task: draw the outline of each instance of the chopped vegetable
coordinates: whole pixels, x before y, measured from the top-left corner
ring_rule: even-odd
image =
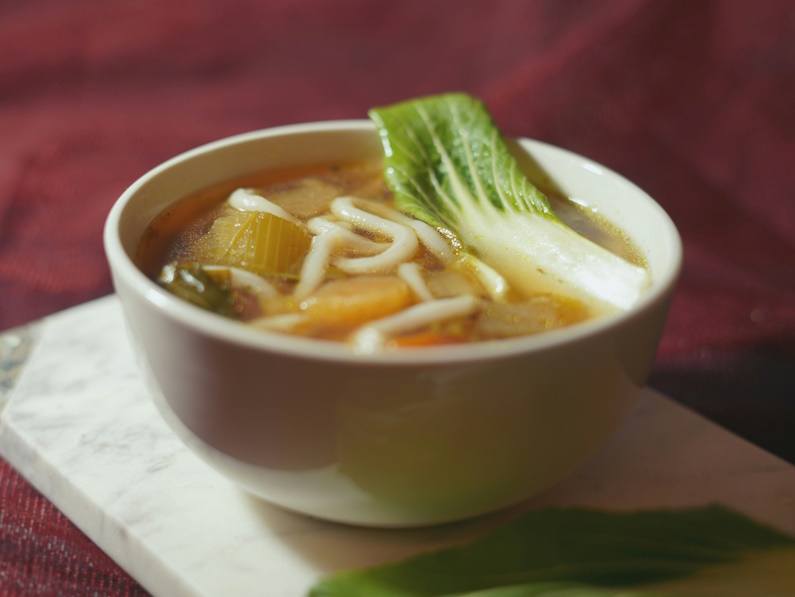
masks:
[[[413,302],[411,289],[406,282],[395,276],[375,276],[344,279],[327,282],[314,293],[300,303],[299,307],[310,317],[313,324],[327,327],[356,326],[372,320],[388,316],[405,308]]]
[[[503,274],[512,286],[530,295],[548,292],[589,299],[620,309],[627,309],[637,301],[649,283],[647,270],[629,263],[572,231],[553,212],[545,196],[523,175],[482,102],[464,94],[448,94],[403,102],[392,106],[372,109],[369,114],[376,125],[383,145],[385,174],[400,209],[434,226],[448,229],[456,235],[466,250]]]
[[[200,307],[226,317],[237,319],[239,316],[231,289],[231,277],[227,271],[226,276],[221,272],[206,273],[199,264],[195,263],[183,265],[175,262],[164,267],[158,280],[161,285],[175,295]]]
[[[423,331],[425,332],[414,333],[396,336],[390,340],[395,346],[400,347],[411,348],[459,343],[461,339],[451,335],[446,335],[440,332],[434,331]]]
[[[489,337],[511,337],[534,334],[584,321],[588,318],[588,310],[581,302],[566,297],[551,295],[540,295],[521,302],[503,303],[492,303],[478,314],[478,331]]]
[[[217,218],[206,235],[199,243],[198,252],[202,259],[214,264],[234,266],[260,274],[283,276],[288,275],[297,275],[302,261],[309,249],[311,239],[302,227],[268,212],[254,211],[239,211]]]

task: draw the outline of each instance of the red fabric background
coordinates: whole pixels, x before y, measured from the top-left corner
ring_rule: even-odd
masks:
[[[440,1],[368,2],[364,0],[115,0],[5,0],[0,6],[0,331],[113,291],[101,246],[101,225],[115,198],[141,174],[176,153],[225,135],[292,122],[364,117],[368,107],[437,91],[464,90],[484,98],[506,134],[537,138],[588,155],[632,179],[658,200],[680,227],[686,250],[683,276],[650,383],[780,455],[795,461],[795,126],[795,3],[790,0],[736,0]],[[142,594],[142,590],[4,462],[0,461],[0,595]]]

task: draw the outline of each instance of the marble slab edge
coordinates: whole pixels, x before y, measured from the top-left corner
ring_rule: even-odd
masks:
[[[26,365],[33,359],[51,324],[71,317],[90,319],[93,311],[117,302],[115,295],[110,295],[59,312],[23,327],[3,333],[14,338],[5,342],[8,364],[4,367],[3,392],[0,396],[0,454],[38,491],[52,502],[69,520],[150,593],[172,595],[176,597],[205,595],[201,588],[193,585],[149,550],[143,540],[128,529],[122,521],[108,514],[77,486],[64,476],[55,464],[36,450],[35,444],[22,435],[12,426],[4,424],[5,406],[13,399],[14,390],[29,372]],[[162,593],[164,587],[168,587],[168,593]]]

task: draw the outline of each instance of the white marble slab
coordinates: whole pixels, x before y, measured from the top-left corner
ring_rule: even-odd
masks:
[[[795,468],[648,389],[622,430],[596,458],[568,480],[517,508],[475,521],[422,530],[398,531],[365,530],[317,521],[274,508],[239,491],[186,450],[161,420],[139,379],[127,341],[117,299],[108,297],[48,318],[40,328],[38,342],[3,412],[0,428],[0,453],[114,559],[155,595],[254,595],[280,597],[301,596],[321,576],[337,570],[391,560],[475,536],[525,510],[548,504],[595,506],[616,509],[689,506],[720,502],[795,534]]]

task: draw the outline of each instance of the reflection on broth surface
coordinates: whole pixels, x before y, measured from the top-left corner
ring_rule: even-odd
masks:
[[[610,312],[612,308],[598,301],[539,290],[533,293],[511,287],[510,272],[498,271],[463,249],[455,235],[446,229],[433,227],[399,212],[384,180],[381,161],[343,164],[255,175],[216,186],[184,198],[153,220],[139,246],[138,262],[143,271],[179,297],[222,315],[265,330],[353,343],[363,353],[386,348],[431,346],[498,339],[533,334],[565,326]],[[639,254],[623,233],[596,213],[565,198],[547,194],[553,210],[570,228],[629,262],[643,266]]]

